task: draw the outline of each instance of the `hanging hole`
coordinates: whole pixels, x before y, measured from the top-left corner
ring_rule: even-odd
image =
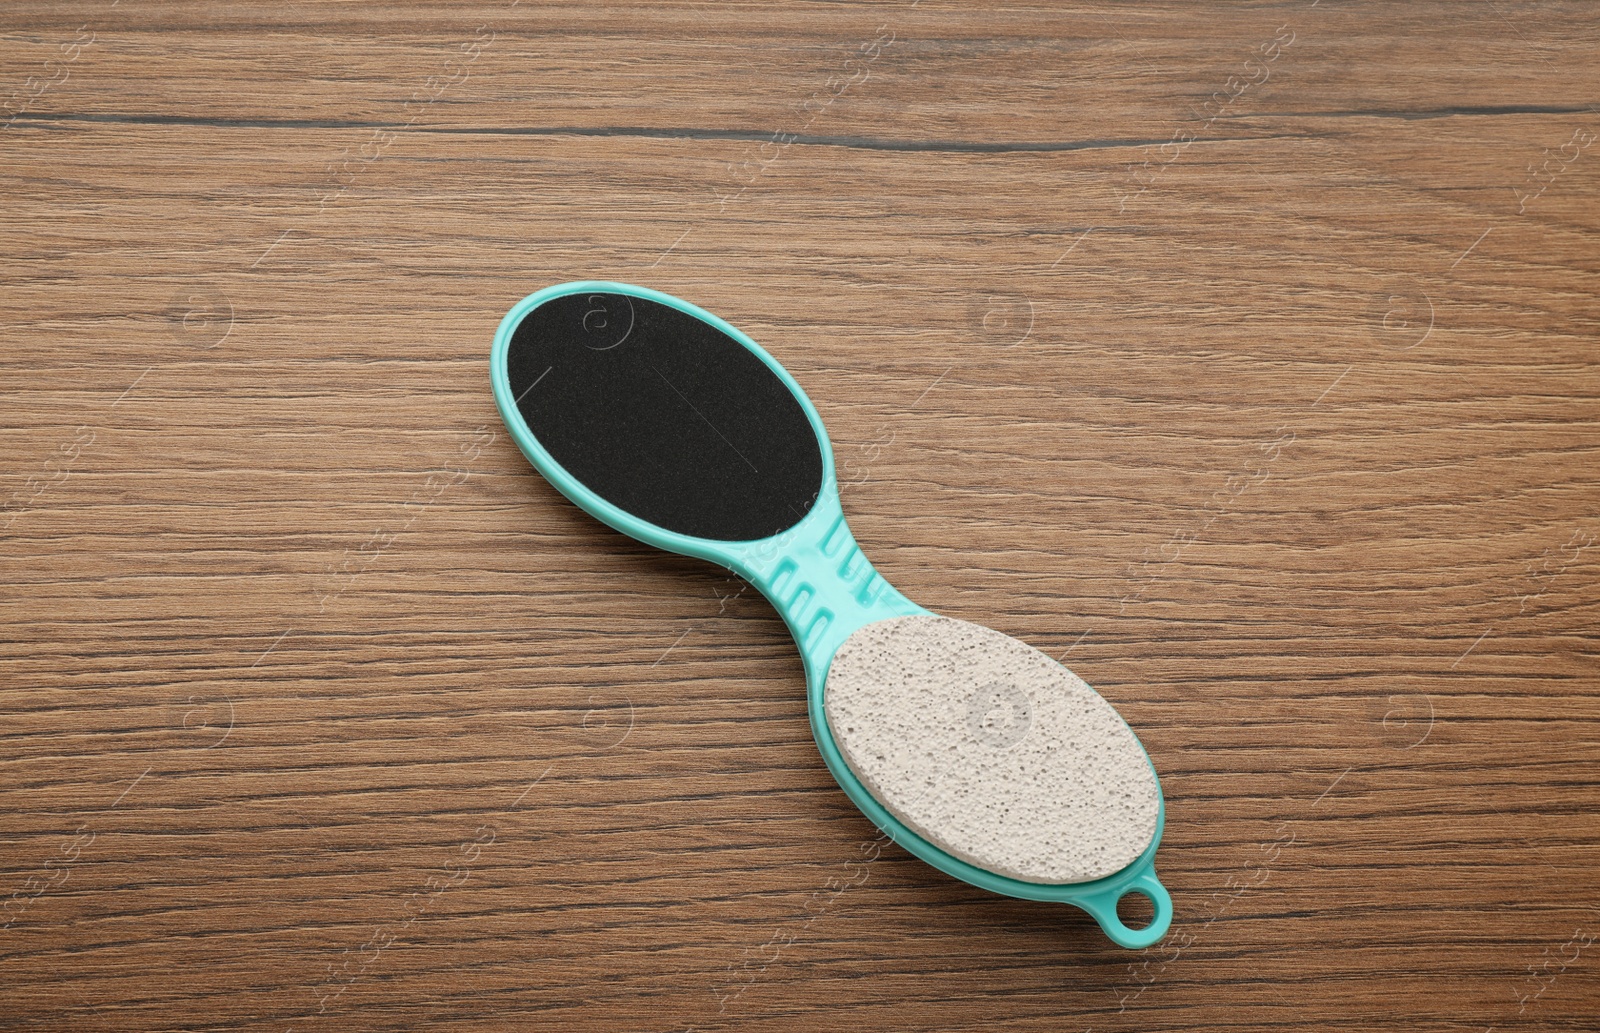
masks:
[[[1155,919],[1155,905],[1153,899],[1141,890],[1134,889],[1127,892],[1118,899],[1116,909],[1118,918],[1126,928],[1136,931],[1148,928]]]

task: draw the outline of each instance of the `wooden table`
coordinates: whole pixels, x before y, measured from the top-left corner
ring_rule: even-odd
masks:
[[[0,1028],[31,1030],[1341,1030],[1594,1030],[1600,1009],[1599,522],[1600,32],[1590,4],[967,5],[954,3],[241,5],[87,1],[8,4],[0,53],[4,218],[0,728]],[[1169,816],[1158,865],[1178,908],[1168,940],[1142,953],[1114,948],[1082,912],[990,896],[887,846],[831,781],[810,738],[797,653],[767,602],[714,567],[640,546],[587,518],[532,471],[500,425],[487,384],[488,345],[501,314],[535,288],[583,277],[637,282],[698,302],[749,332],[797,375],[830,428],[855,534],[888,580],[932,610],[996,627],[1066,660],[1129,718],[1161,771]]]

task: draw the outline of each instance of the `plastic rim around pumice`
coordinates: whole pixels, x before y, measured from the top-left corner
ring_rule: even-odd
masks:
[[[647,544],[726,566],[760,590],[783,617],[803,655],[812,732],[828,769],[852,801],[891,839],[933,867],[981,888],[1013,897],[1073,904],[1091,914],[1114,942],[1134,949],[1158,942],[1171,924],[1171,900],[1153,870],[1165,816],[1156,773],[1141,744],[1111,706],[1070,671],[1022,642],[983,626],[938,616],[905,598],[873,569],[854,542],[842,512],[829,439],[813,404],[788,372],[749,337],[711,312],[657,291],[617,282],[583,281],[550,286],[520,301],[501,321],[490,360],[496,406],[523,454],[563,495],[602,522]],[[1132,930],[1117,915],[1117,901],[1130,892],[1148,897],[1155,912],[1148,926]],[[637,438],[652,418],[677,420],[676,434]],[[799,438],[801,426],[815,439],[815,455]]]

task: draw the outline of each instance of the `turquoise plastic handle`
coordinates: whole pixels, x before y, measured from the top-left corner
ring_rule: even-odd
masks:
[[[801,652],[806,672],[808,707],[813,734],[828,769],[849,798],[889,838],[925,862],[974,886],[1013,897],[1073,904],[1093,916],[1109,938],[1123,947],[1142,948],[1158,942],[1168,930],[1172,915],[1171,898],[1154,873],[1153,861],[1164,827],[1164,802],[1151,843],[1140,857],[1118,873],[1092,882],[1064,885],[1030,883],[995,874],[954,857],[914,833],[882,806],[851,772],[837,748],[824,715],[823,696],[829,665],[840,646],[859,628],[884,619],[931,613],[906,598],[876,572],[857,546],[842,512],[831,446],[815,407],[789,373],[748,336],[713,314],[674,297],[642,287],[605,281],[581,281],[552,286],[522,299],[501,321],[491,356],[491,379],[497,406],[516,443],[533,465],[568,499],[602,522],[651,546],[708,560],[729,568],[761,591],[783,618]],[[516,406],[507,372],[507,353],[515,330],[527,312],[551,299],[579,293],[623,294],[667,305],[715,327],[757,355],[796,397],[816,434],[823,461],[822,487],[812,508],[797,524],[767,539],[737,542],[703,539],[672,532],[634,516],[596,495],[561,466],[529,431]],[[1155,907],[1152,922],[1142,929],[1130,929],[1117,915],[1117,902],[1128,892],[1147,896]]]

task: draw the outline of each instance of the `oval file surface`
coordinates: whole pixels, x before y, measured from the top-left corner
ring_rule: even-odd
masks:
[[[506,386],[522,421],[555,462],[592,493],[637,518],[676,533],[720,541],[758,540],[785,531],[809,513],[822,488],[824,465],[819,442],[801,403],[775,371],[741,342],[702,319],[661,302],[598,289],[552,297],[523,315],[505,349]]]
[[[1161,796],[1155,773],[1136,736],[1108,702],[1065,667],[1024,643],[981,625],[929,614],[878,621],[856,631],[836,652],[826,678],[824,711],[831,732],[850,770],[891,813],[930,843],[978,867],[1022,881],[1047,884],[1083,883],[1118,873],[1145,852],[1156,832]]]

